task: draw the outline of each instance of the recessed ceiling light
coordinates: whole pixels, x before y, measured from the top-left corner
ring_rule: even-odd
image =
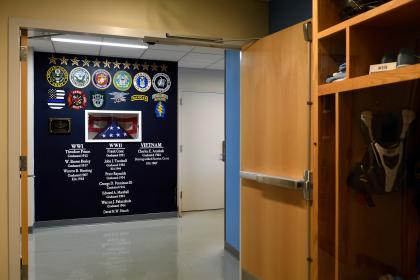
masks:
[[[147,49],[148,47],[147,45],[129,44],[120,43],[104,42],[100,41],[88,40],[72,39],[66,38],[52,37],[51,40],[55,42],[59,42],[72,43],[78,44],[97,45],[104,46],[119,47],[128,48],[143,49]]]

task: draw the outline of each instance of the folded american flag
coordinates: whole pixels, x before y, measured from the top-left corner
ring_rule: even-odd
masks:
[[[132,139],[132,138],[116,121],[112,121],[110,125],[107,127],[101,132],[95,136],[95,139]]]

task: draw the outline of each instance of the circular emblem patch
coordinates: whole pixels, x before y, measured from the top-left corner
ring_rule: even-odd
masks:
[[[139,92],[144,92],[148,91],[151,87],[151,80],[150,76],[147,73],[141,72],[135,75],[133,80],[134,86]]]
[[[47,75],[46,73],[47,79],[48,83],[54,87],[63,87],[68,81],[68,73],[63,67],[59,66],[51,66],[47,71]]]
[[[70,73],[70,81],[73,86],[77,88],[84,88],[88,86],[90,82],[91,76],[90,78],[90,74],[87,69],[86,69],[82,67],[75,67]]]
[[[116,88],[121,91],[125,91],[129,89],[131,87],[132,83],[132,78],[130,74],[127,72],[122,70],[116,72],[113,78],[113,84],[115,87]]]
[[[169,90],[171,85],[171,81],[168,75],[164,73],[157,73],[153,78],[153,82],[152,80],[153,87],[157,92],[162,93],[166,92]]]
[[[110,74],[107,70],[101,69],[97,69],[92,75],[92,82],[95,87],[102,90],[106,89],[111,85],[112,79],[111,75]]]
[[[69,108],[77,110],[86,108],[87,100],[87,98],[84,92],[80,90],[72,90],[68,92],[67,100]]]

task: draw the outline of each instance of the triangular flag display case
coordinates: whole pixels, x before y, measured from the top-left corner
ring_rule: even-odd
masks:
[[[419,279],[420,271],[419,226],[420,212],[420,63],[420,0],[391,0],[351,16],[343,14],[343,3],[351,1],[327,0],[313,0],[313,90],[317,119],[314,123],[314,137],[313,146],[316,157],[314,191],[314,260],[313,279],[325,280]],[[396,69],[387,69],[382,66],[375,67],[382,71],[369,73],[372,65],[396,61]],[[369,2],[359,0],[355,3]]]

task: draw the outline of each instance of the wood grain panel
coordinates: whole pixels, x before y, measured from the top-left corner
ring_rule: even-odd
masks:
[[[320,32],[340,22],[340,20],[341,20],[339,16],[340,12],[340,6],[339,6],[337,1],[331,0],[318,0],[317,2],[317,6],[318,10],[316,15],[318,19],[318,28],[313,30],[316,32]]]
[[[326,280],[330,280],[334,279],[336,249],[335,242],[335,229],[336,225],[335,210],[336,206],[335,199],[336,195],[335,188],[335,174],[336,154],[335,150],[336,140],[335,128],[336,124],[335,116],[336,100],[336,95],[327,95],[319,98],[319,105],[318,130],[319,136],[318,145],[319,153],[317,169],[318,178],[317,182],[320,187],[316,189],[317,197],[314,204],[317,205],[317,215],[315,219],[318,226],[318,243],[315,245],[318,250],[318,279]]]
[[[417,42],[420,37],[420,32],[418,29],[414,31],[409,28],[397,28],[399,27],[388,28],[386,32],[377,32],[378,28],[364,25],[359,25],[349,29],[349,44],[347,48],[349,52],[349,59],[351,64],[347,66],[347,71],[350,75],[350,78],[352,78],[369,74],[369,66],[373,64],[377,64],[381,62],[381,58],[386,54],[395,56],[396,57],[402,47],[407,48],[416,49]]]
[[[334,36],[328,37],[318,41],[318,48],[318,79],[317,84],[325,84],[328,76],[338,71],[339,65],[346,61],[346,32],[342,32],[332,35]]]
[[[346,186],[347,173],[351,166],[350,156],[351,152],[350,148],[348,144],[353,135],[354,131],[348,128],[352,126],[352,114],[351,110],[352,106],[352,102],[351,95],[337,94],[336,95],[336,120],[335,135],[336,133],[335,152],[335,203],[336,207],[334,212],[336,221],[335,222],[336,233],[335,238],[336,250],[335,255],[336,259],[335,266],[335,279],[339,279],[342,272],[342,263],[347,263],[348,249],[348,242],[347,228],[349,217],[349,212],[345,210],[348,208],[349,190]]]
[[[28,109],[28,64],[26,59],[21,61],[21,155],[27,157],[28,155]],[[27,170],[21,172],[21,237],[22,243],[21,247],[22,261],[22,265],[27,266],[28,264],[28,244],[29,240],[28,229],[28,174]],[[28,37],[27,30],[22,30],[21,37],[21,48],[24,48],[27,53],[28,50]]]
[[[247,48],[242,54],[241,73],[241,170],[257,172],[278,176],[301,178],[307,164],[308,110],[306,105],[308,88],[306,44],[303,38],[302,23],[296,25],[260,40]],[[301,193],[248,181],[242,179],[241,200],[241,267],[263,280],[278,279],[304,280],[306,274],[306,252],[307,232],[305,203]]]
[[[344,21],[339,23],[337,12],[338,12],[338,8],[331,9],[332,5],[330,0],[319,0],[318,5],[320,5],[321,9],[325,9],[325,14],[319,13],[318,16],[321,17],[325,15],[326,19],[317,19],[323,22],[326,21],[331,24],[338,23],[326,29],[321,28],[321,23],[320,26],[320,31],[318,37],[321,38],[329,36],[334,33],[339,32],[343,30],[347,27],[359,24],[365,21],[370,22],[376,17],[376,20],[390,22],[391,26],[395,23],[395,18],[404,18],[404,17],[408,18],[411,13],[416,12],[419,4],[417,0],[394,0],[375,8]],[[393,17],[388,14],[391,10],[397,10],[397,15]],[[336,19],[335,23],[332,19]],[[400,19],[396,20],[400,22]],[[328,26],[324,24],[323,26]]]
[[[320,248],[317,246],[320,238],[319,233],[320,228],[318,221],[320,213],[318,200],[320,199],[319,189],[319,171],[318,167],[319,163],[319,126],[320,124],[318,118],[320,104],[318,96],[318,50],[319,46],[318,41],[318,32],[319,28],[318,15],[318,0],[313,0],[313,14],[312,18],[313,30],[312,53],[312,82],[311,86],[312,90],[312,99],[313,103],[312,110],[311,137],[312,145],[312,155],[313,183],[313,192],[312,215],[312,254],[313,262],[311,274],[313,280],[321,279],[317,276],[321,273],[320,268],[321,257],[320,256]]]
[[[324,95],[333,94],[337,92],[344,92],[372,87],[389,84],[389,85],[412,80],[419,79],[420,75],[420,64],[411,65],[403,67],[388,71],[373,73],[369,75],[360,76],[358,77],[333,83],[321,85],[319,86],[318,91],[319,95]]]

